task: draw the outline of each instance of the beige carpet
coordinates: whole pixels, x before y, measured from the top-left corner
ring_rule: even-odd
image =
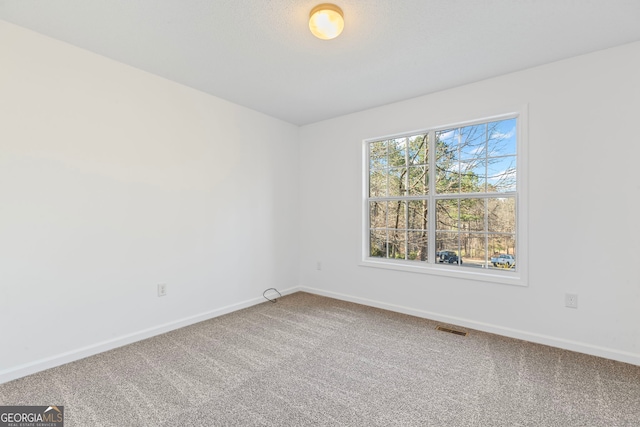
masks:
[[[474,331],[463,337],[435,330],[436,322],[298,292],[272,303],[266,303],[1,385],[0,405],[65,405],[66,426],[500,426],[640,426],[640,367]]]

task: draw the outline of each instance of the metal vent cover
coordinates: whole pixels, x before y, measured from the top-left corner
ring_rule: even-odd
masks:
[[[443,326],[439,325],[436,327],[436,331],[437,330],[454,334],[462,336],[467,336],[468,334],[468,332],[457,330]]]

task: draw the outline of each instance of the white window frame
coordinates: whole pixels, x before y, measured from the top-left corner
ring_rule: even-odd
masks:
[[[502,284],[528,286],[528,210],[527,206],[528,196],[528,163],[528,117],[526,105],[508,113],[484,117],[478,119],[447,124],[414,131],[366,139],[362,141],[363,176],[362,209],[361,259],[359,265],[366,267],[370,267],[441,276]],[[435,215],[430,213],[428,226],[429,244],[429,262],[421,262],[373,257],[369,256],[370,225],[369,220],[369,143],[378,141],[405,137],[423,133],[430,133],[429,144],[431,144],[429,152],[434,153],[435,138],[431,137],[438,131],[507,119],[516,118],[517,145],[516,152],[516,168],[517,168],[515,197],[516,201],[516,239],[517,271],[494,269],[473,269],[452,265],[435,263],[435,225],[433,219]],[[433,212],[432,203],[439,198],[434,193],[434,184],[431,182],[429,211]],[[432,155],[429,159],[429,170],[434,170],[435,160]],[[451,198],[457,198],[454,194]]]

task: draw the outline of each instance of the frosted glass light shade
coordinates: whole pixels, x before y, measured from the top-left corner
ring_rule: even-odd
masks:
[[[313,8],[310,13],[309,24],[309,28],[313,35],[321,39],[326,40],[332,39],[340,35],[344,28],[344,20],[342,10],[336,5],[325,3],[326,4],[321,4]]]

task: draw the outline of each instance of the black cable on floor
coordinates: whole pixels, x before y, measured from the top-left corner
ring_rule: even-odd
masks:
[[[263,293],[263,297],[269,301],[273,302],[271,303],[275,303],[277,302],[277,298],[270,299],[270,298],[265,295],[267,292],[271,290],[276,292],[279,296],[280,297],[282,297],[281,293],[275,288],[267,288]]]

